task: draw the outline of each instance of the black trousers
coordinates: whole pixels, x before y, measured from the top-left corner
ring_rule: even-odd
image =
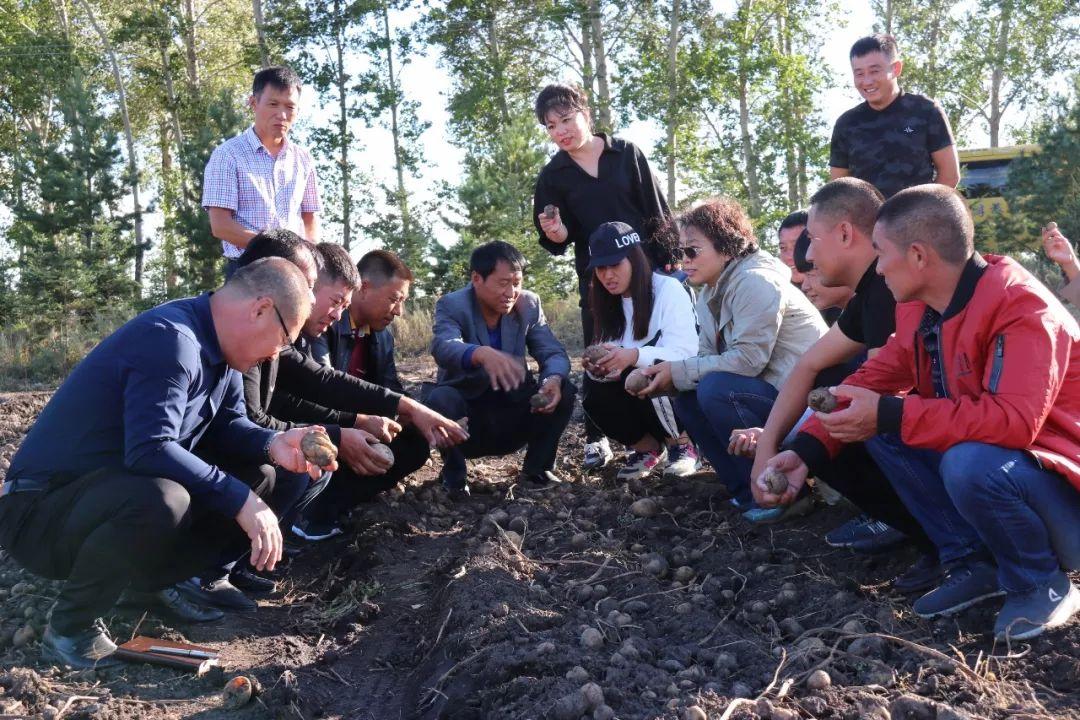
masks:
[[[818,473],[819,478],[856,505],[863,513],[904,533],[921,553],[936,554],[936,548],[923,529],[907,509],[884,474],[866,450],[862,442],[847,445],[836,458]],[[815,378],[815,387],[829,387],[838,385],[862,364],[863,358],[824,370]]]
[[[106,467],[82,476],[66,484],[39,491],[18,492],[0,497],[0,544],[23,568],[43,577],[66,580],[53,609],[50,622],[58,633],[68,635],[87,629],[94,619],[108,613],[127,586],[140,590],[156,590],[200,573],[227,558],[238,559],[250,545],[247,537],[235,520],[193,503],[187,489],[173,480],[136,475],[118,467]],[[280,514],[289,508],[274,507],[278,499],[301,497],[309,488],[298,487],[305,477],[263,465],[235,475]]]
[[[405,426],[389,445],[394,455],[395,462],[388,472],[379,476],[367,476],[359,475],[346,465],[342,463],[338,470],[334,472],[326,489],[311,505],[305,514],[309,518],[321,522],[334,521],[341,515],[360,504],[371,500],[378,494],[391,488],[424,465],[430,454],[429,444],[422,434],[412,426]]]
[[[506,455],[527,446],[523,467],[524,473],[537,474],[554,468],[559,442],[571,417],[577,388],[567,380],[563,378],[560,402],[551,414],[532,413],[528,399],[538,390],[535,382],[524,384],[513,392],[488,391],[476,398],[467,400],[457,389],[449,386],[434,386],[424,401],[430,408],[452,419],[468,418],[470,440],[455,447],[440,451],[443,459],[442,482],[451,487],[465,486],[467,475],[466,458]]]
[[[879,520],[904,533],[921,553],[936,554],[936,548],[921,526],[910,513],[862,443],[853,443],[846,446],[836,458],[818,473],[818,477],[857,506],[861,511],[875,520]]]
[[[633,396],[626,392],[623,382],[629,373],[629,368],[618,381],[598,382],[585,375],[582,403],[586,416],[594,422],[602,434],[629,447],[650,435],[663,444],[669,433],[662,424],[651,401]]]
[[[587,289],[581,292],[581,298],[580,307],[583,335],[583,340],[585,347],[592,345],[594,340],[594,332],[593,317],[588,295]],[[595,442],[604,437],[604,433],[598,428],[587,413],[584,420],[585,428],[585,442],[590,443]]]

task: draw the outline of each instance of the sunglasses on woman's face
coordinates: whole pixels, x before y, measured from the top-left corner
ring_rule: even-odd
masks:
[[[682,254],[686,259],[693,260],[701,253],[701,248],[694,246],[686,246],[680,248]]]

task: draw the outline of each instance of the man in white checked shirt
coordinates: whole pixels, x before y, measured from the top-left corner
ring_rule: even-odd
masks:
[[[255,74],[249,103],[254,115],[254,124],[243,133],[226,141],[215,149],[205,169],[202,205],[208,210],[212,235],[222,241],[223,253],[227,261],[226,278],[235,268],[235,262],[252,237],[262,230],[282,228],[290,230],[312,242],[317,242],[320,202],[314,164],[307,150],[287,140],[287,135],[298,114],[301,86],[300,78],[292,69],[284,66],[263,68]]]

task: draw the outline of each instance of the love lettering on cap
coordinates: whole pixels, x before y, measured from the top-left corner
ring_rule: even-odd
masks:
[[[615,239],[615,246],[619,248],[626,247],[635,244],[640,243],[640,235],[636,232],[631,232]]]

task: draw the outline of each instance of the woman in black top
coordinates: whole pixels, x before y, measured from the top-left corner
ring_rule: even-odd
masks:
[[[571,245],[574,251],[585,345],[593,342],[593,321],[589,306],[588,291],[591,274],[586,270],[589,261],[588,238],[595,229],[605,222],[619,221],[637,229],[642,234],[643,248],[655,268],[663,270],[674,264],[676,237],[666,241],[652,237],[670,215],[667,203],[645,157],[639,149],[629,142],[592,131],[587,99],[580,89],[568,85],[554,84],[545,87],[538,96],[535,105],[536,116],[559,149],[538,176],[534,196],[534,209],[540,244],[554,255],[563,255]],[[611,457],[611,449],[591,447],[601,442],[602,436],[590,423],[587,427],[585,468],[604,466]]]

